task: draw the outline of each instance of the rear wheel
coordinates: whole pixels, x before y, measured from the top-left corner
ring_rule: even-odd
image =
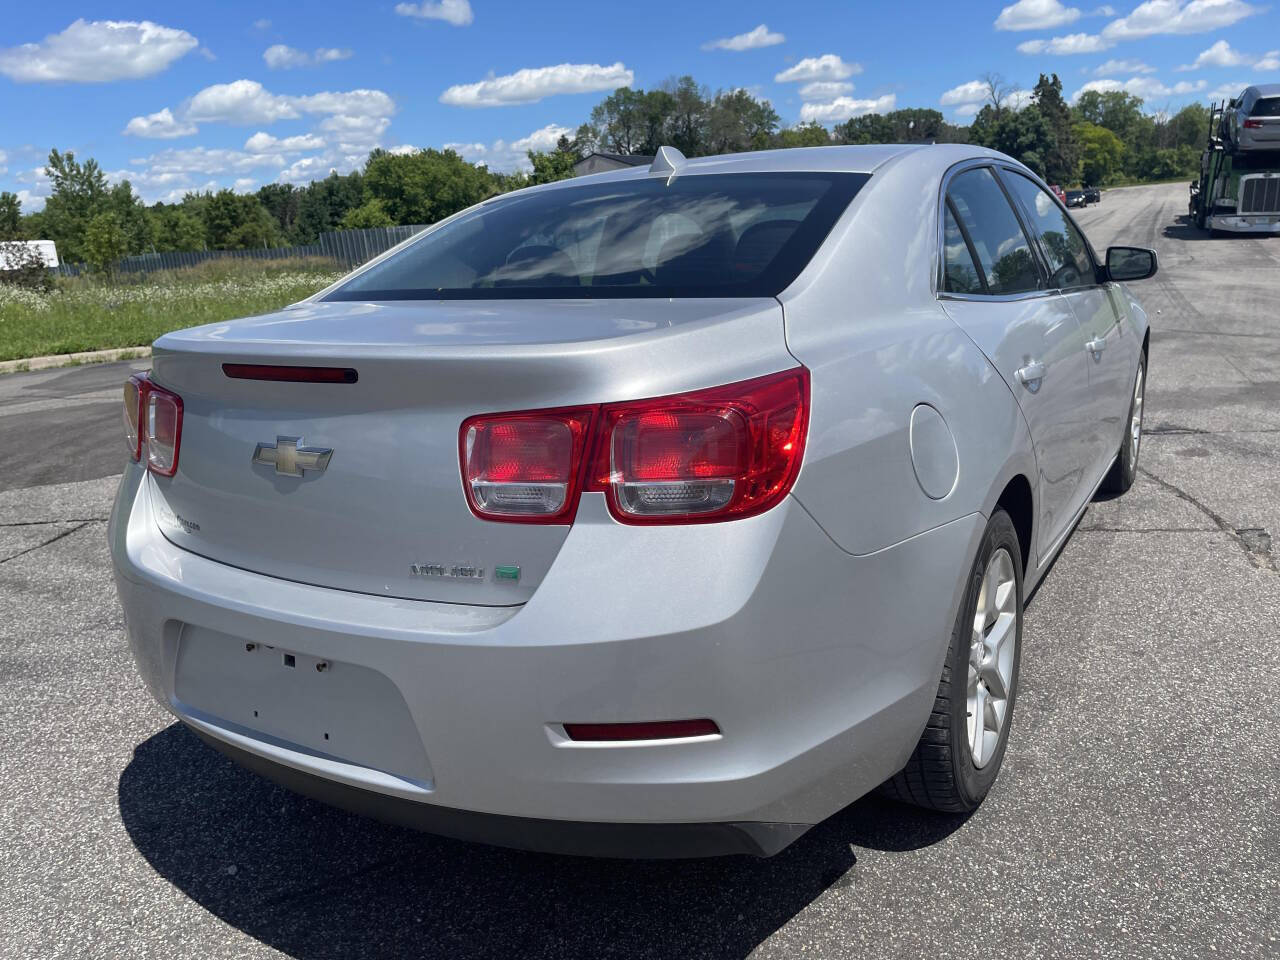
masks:
[[[1141,441],[1145,388],[1145,374],[1146,356],[1140,357],[1126,423],[1126,431],[1114,464],[1102,483],[1102,489],[1107,492],[1120,494],[1128,491],[1135,481]]]
[[[924,731],[906,767],[883,786],[883,791],[893,798],[943,812],[966,812],[975,808],[991,789],[1003,760],[1015,701],[1019,668],[1023,612],[1022,561],[1016,529],[1006,511],[997,509],[988,523],[980,548],[968,577],[965,596],[952,635],[933,708]]]

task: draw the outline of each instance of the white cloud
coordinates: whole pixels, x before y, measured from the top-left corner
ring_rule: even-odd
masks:
[[[38,193],[34,191],[25,189],[21,189],[15,192],[24,213],[30,213],[43,211],[48,193]]]
[[[387,117],[336,114],[325,118],[319,125],[321,130],[330,136],[330,141],[336,141],[336,148],[343,153],[366,153],[379,144],[390,123]]]
[[[435,19],[442,20],[456,26],[467,26],[473,22],[473,13],[468,0],[426,0],[420,3],[399,2],[394,9],[399,15],[424,19]]]
[[[1204,94],[1203,99],[1211,103],[1226,100],[1230,100],[1238,96],[1250,84],[1244,80],[1235,82],[1222,84]]]
[[[791,67],[775,75],[775,81],[781,83],[791,82],[836,81],[844,80],[851,76],[862,72],[862,66],[857,63],[848,63],[836,54],[826,54],[821,56],[803,59]]]
[[[219,84],[204,88],[192,97],[183,112],[187,120],[217,122],[244,126],[269,124],[282,119],[295,119],[303,113],[326,115],[340,114],[385,117],[395,112],[395,103],[384,91],[361,89],[344,92],[324,92],[302,96],[277,95],[267,90],[259,82],[242,79],[226,84]]]
[[[401,144],[387,149],[387,152],[396,155],[406,155],[418,152],[420,148],[410,144]]]
[[[730,37],[717,39],[703,44],[702,49],[707,50],[720,49],[734,51],[742,51],[767,47],[785,42],[785,35],[775,32],[771,32],[766,25],[762,23],[748,32]]]
[[[1014,4],[1004,7],[994,23],[996,30],[1016,31],[1053,28],[1074,22],[1082,15],[1080,9],[1066,7],[1057,0],[1018,0]]]
[[[330,48],[321,48],[309,53],[280,43],[266,49],[263,54],[263,59],[270,69],[289,69],[348,59],[353,55],[350,49]]]
[[[1134,59],[1117,59],[1113,58],[1096,67],[1092,72],[1094,76],[1102,77],[1121,73],[1137,74],[1154,73],[1157,69],[1140,60]]]
[[[8,169],[5,165],[7,159],[7,155],[4,150],[0,150],[0,175],[7,173]]]
[[[833,98],[850,93],[855,89],[852,83],[837,81],[816,81],[807,84],[801,88],[799,92],[802,99],[806,101],[812,101]]]
[[[1076,55],[1099,52],[1111,48],[1113,44],[1099,35],[1076,33],[1045,40],[1041,39],[1026,41],[1017,46],[1018,51],[1025,54]]]
[[[258,185],[258,181],[252,178],[238,178],[234,181],[232,189],[238,193],[247,193],[256,190]]]
[[[1259,70],[1271,70],[1280,69],[1280,51],[1270,51],[1260,56],[1244,53],[1233,49],[1226,40],[1219,40],[1198,55],[1193,63],[1179,66],[1177,70],[1181,72],[1192,71],[1207,67],[1220,67],[1251,66]]]
[[[571,136],[573,132],[571,128],[552,123],[538,129],[523,137],[510,141],[499,139],[490,144],[475,142],[453,142],[444,144],[442,148],[452,150],[470,162],[481,164],[496,172],[510,172],[518,170],[530,170],[531,166],[526,155],[528,151],[547,152],[554,150],[560,136]]]
[[[264,31],[268,29],[272,26],[272,20],[264,18],[262,19],[255,20],[253,24],[254,28],[260,31]]]
[[[1092,11],[1090,15],[1104,17],[1111,17],[1115,15],[1116,11],[1111,5],[1102,5]]]
[[[632,85],[635,74],[620,62],[606,66],[595,64],[563,64],[538,68],[526,68],[504,76],[491,76],[480,82],[451,86],[438,97],[441,103],[467,107],[493,107],[536,102],[548,96],[611,90]]]
[[[278,138],[260,130],[248,138],[244,145],[244,150],[253,154],[272,153],[293,153],[324,148],[326,144],[324,139],[313,134],[305,134],[282,138]]]
[[[896,105],[896,96],[892,93],[873,99],[855,99],[848,97],[838,97],[829,102],[817,103],[804,103],[801,108],[800,119],[805,122],[814,121],[822,123],[839,122],[858,116],[870,113],[885,113],[893,110]]]
[[[141,160],[130,161],[138,165],[147,164],[146,175],[153,178],[167,174],[187,175],[198,174],[218,176],[230,173],[241,173],[266,167],[281,167],[287,162],[284,156],[278,153],[253,153],[231,149],[197,147],[182,149],[166,149]]]
[[[60,33],[47,35],[41,42],[0,49],[0,72],[16,82],[52,82],[97,83],[146,77],[161,72],[173,62],[198,46],[198,40],[187,31],[162,26],[149,21],[88,21],[77,19]]]
[[[949,106],[974,103],[980,104],[984,102],[988,95],[988,87],[986,83],[980,80],[974,80],[959,85],[944,92],[939,99],[940,106]]]
[[[1159,34],[1193,34],[1206,32],[1229,26],[1245,18],[1260,13],[1265,9],[1240,0],[1146,0],[1125,17],[1112,21],[1102,31],[1104,37],[1113,40],[1129,39]]]
[[[939,99],[940,106],[951,106],[957,108],[953,111],[959,116],[975,116],[988,101],[989,91],[988,85],[984,81],[974,80],[954,87],[944,92]],[[1028,90],[1016,89],[1005,93],[1002,105],[1017,112],[1030,103],[1032,92]]]
[[[273,94],[256,81],[242,79],[229,83],[212,85],[201,90],[192,97],[183,112],[189,120],[227,123],[235,125],[269,124],[279,120],[297,118],[299,113],[289,97]]]
[[[1202,80],[1194,82],[1183,81],[1170,86],[1151,76],[1134,76],[1127,80],[1103,79],[1090,81],[1072,95],[1071,102],[1076,104],[1083,93],[1090,91],[1096,91],[1101,93],[1122,91],[1146,100],[1176,96],[1182,96],[1202,90],[1206,87],[1206,82]]]
[[[130,119],[123,132],[124,134],[146,138],[169,139],[192,135],[198,132],[198,127],[193,123],[176,119],[168,107],[154,113]]]

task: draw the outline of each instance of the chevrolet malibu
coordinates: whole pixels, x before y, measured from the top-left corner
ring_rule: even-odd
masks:
[[[255,772],[341,807],[446,835],[538,850],[636,856],[770,855],[872,788],[937,811],[969,811],[984,799],[1000,769],[1017,700],[1025,595],[1041,579],[1099,486],[1122,492],[1133,483],[1141,443],[1148,318],[1122,282],[1155,273],[1153,251],[1113,246],[1101,260],[1046,185],[1009,157],[963,145],[820,147],[692,160],[664,147],[651,165],[502,195],[447,219],[306,301],[273,314],[168,333],[154,344],[153,369],[124,386],[124,422],[129,454],[108,534],[131,647],[150,694],[201,738]]]

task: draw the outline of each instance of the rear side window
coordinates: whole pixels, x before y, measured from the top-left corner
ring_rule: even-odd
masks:
[[[1015,172],[1002,172],[1003,179],[1023,208],[1032,230],[1037,234],[1050,271],[1050,287],[1064,289],[1096,284],[1094,268],[1083,236],[1066,215],[1053,197],[1027,177]]]
[[[547,190],[519,192],[486,204],[445,225],[344,284],[326,300],[487,299],[775,296],[791,283],[816,252],[851,199],[869,178],[865,173],[741,173],[651,177],[570,185]]]
[[[983,282],[967,242],[955,218],[949,202],[944,209],[944,288],[948,293],[979,294],[985,293]]]
[[[1280,117],[1280,97],[1274,97],[1261,99],[1256,102],[1250,113],[1251,117]]]
[[[1028,240],[1005,194],[988,168],[977,168],[957,174],[951,181],[948,197],[961,226],[967,234],[987,285],[987,292],[993,295],[1010,295],[1042,289],[1042,279]]]

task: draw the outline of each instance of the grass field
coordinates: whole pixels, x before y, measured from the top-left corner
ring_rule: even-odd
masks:
[[[54,292],[44,295],[0,284],[0,361],[102,349],[146,346],[169,330],[269,312],[302,299],[336,280],[342,274],[331,262],[296,260],[277,262],[226,260],[203,264],[198,267],[139,278],[124,277],[112,282],[97,278],[60,278]]]

